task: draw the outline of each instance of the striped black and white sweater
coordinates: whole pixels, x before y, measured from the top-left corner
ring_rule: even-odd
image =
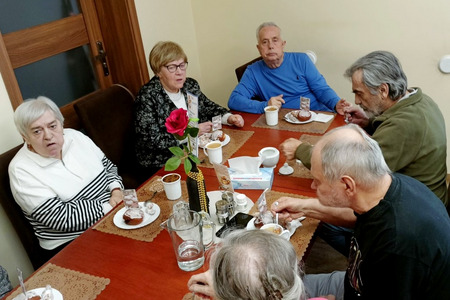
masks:
[[[75,238],[101,218],[111,208],[109,201],[112,189],[119,187],[123,188],[121,179],[117,172],[117,168],[89,138],[80,132],[72,129],[64,129],[64,142],[62,152],[62,160],[51,158],[46,158],[28,150],[26,143],[11,162],[9,166],[10,183],[14,198],[22,209],[26,217],[33,226],[41,246],[45,249],[53,249]]]

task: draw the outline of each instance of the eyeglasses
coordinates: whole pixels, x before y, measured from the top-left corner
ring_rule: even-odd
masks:
[[[188,63],[186,62],[184,62],[178,65],[172,64],[165,66],[170,73],[174,73],[177,69],[178,68],[183,71],[187,69]]]

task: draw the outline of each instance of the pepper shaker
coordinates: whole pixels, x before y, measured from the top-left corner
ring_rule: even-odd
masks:
[[[220,200],[215,203],[216,208],[216,213],[218,220],[219,224],[223,224],[227,222],[228,220],[229,213],[228,206],[228,201],[224,200]]]

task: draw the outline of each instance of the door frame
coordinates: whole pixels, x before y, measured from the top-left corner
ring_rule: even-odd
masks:
[[[11,104],[14,110],[24,101],[13,69],[83,45],[89,44],[91,51],[91,59],[100,89],[104,89],[118,82],[126,87],[135,95],[143,84],[149,80],[149,76],[134,0],[79,0],[81,14],[65,18],[52,22],[2,35],[0,31],[0,69]],[[65,118],[65,126],[78,129],[81,127],[72,102],[60,108]],[[104,76],[102,62],[96,58],[99,54],[96,41],[102,42],[111,74]],[[65,38],[69,33],[71,43],[64,43],[59,42],[61,38]],[[81,30],[80,22],[84,22],[86,30]]]

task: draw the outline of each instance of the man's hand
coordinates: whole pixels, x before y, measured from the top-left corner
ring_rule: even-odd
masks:
[[[281,197],[271,205],[271,210],[274,216],[277,212],[280,219],[286,221],[284,222],[289,222],[293,220],[301,217],[306,216],[307,207],[309,199],[302,199],[287,197]]]
[[[210,270],[200,274],[193,275],[189,280],[187,285],[188,285],[189,290],[197,295],[210,297],[214,299],[215,297],[215,292],[213,286],[212,275]]]
[[[352,123],[358,125],[363,128],[367,126],[369,122],[369,118],[366,114],[361,108],[357,107],[347,107],[344,109],[346,120],[348,123]]]
[[[286,158],[287,160],[291,160],[295,158],[296,149],[297,149],[300,144],[302,144],[303,143],[299,140],[294,138],[290,138],[286,140],[285,140],[279,147],[282,153]]]
[[[275,106],[279,108],[285,103],[285,101],[282,94],[280,94],[280,95],[272,97],[269,100],[267,106]]]
[[[233,125],[237,127],[243,127],[244,125],[244,120],[242,116],[238,114],[234,114],[230,116],[229,115],[227,122],[228,124]]]
[[[335,108],[336,112],[341,115],[344,115],[345,111],[345,108],[351,107],[352,105],[344,99],[340,99],[336,105]]]

